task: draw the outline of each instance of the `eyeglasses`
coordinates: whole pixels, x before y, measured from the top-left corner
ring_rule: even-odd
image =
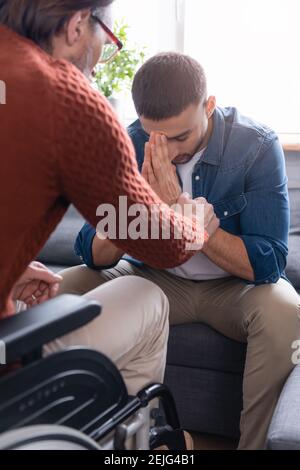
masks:
[[[90,15],[104,30],[108,36],[111,42],[103,46],[101,57],[100,56],[99,62],[100,64],[104,64],[108,63],[113,60],[116,55],[123,49],[123,44],[108,27],[94,14]]]

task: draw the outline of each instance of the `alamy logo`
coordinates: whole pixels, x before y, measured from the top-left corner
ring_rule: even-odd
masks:
[[[5,365],[6,363],[6,346],[4,342],[5,341],[0,340],[0,365]]]
[[[186,251],[198,251],[202,249],[205,237],[204,220],[204,204],[175,204],[170,207],[177,214],[177,222],[174,227],[174,232],[172,232],[170,218],[164,216],[167,205],[159,204],[151,204],[150,208],[142,204],[135,204],[129,205],[127,196],[119,196],[119,204],[116,208],[113,204],[102,204],[97,209],[96,215],[101,218],[97,226],[97,234],[99,239],[122,240],[169,240],[173,238],[180,241],[189,235],[194,240],[190,242],[186,242],[185,247]],[[195,222],[195,226],[194,237],[189,232],[187,222],[191,222],[193,218]],[[182,220],[178,219],[178,215],[184,217]]]
[[[295,349],[294,354],[293,352],[292,357],[291,359],[293,364],[295,365],[299,365],[300,363],[300,340],[295,340],[292,344],[292,349]]]
[[[6,103],[6,85],[4,81],[0,80],[0,105],[5,105]]]

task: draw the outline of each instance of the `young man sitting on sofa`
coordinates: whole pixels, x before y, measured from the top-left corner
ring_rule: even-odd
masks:
[[[241,436],[238,449],[264,449],[267,430],[282,387],[292,368],[292,343],[300,337],[299,296],[286,278],[284,272],[288,250],[289,204],[283,151],[275,133],[267,127],[241,115],[235,108],[217,108],[215,97],[208,97],[205,74],[201,66],[191,58],[177,53],[164,53],[149,59],[136,75],[133,87],[133,98],[139,119],[129,127],[128,132],[135,146],[139,169],[157,194],[170,206],[184,193],[190,193],[194,199],[201,198],[206,210],[211,210],[211,203],[220,222],[220,227],[210,239],[202,252],[180,267],[168,270],[156,270],[128,257],[108,240],[101,240],[91,226],[85,225],[77,239],[76,248],[86,265],[70,269],[62,273],[63,281],[61,292],[84,294],[108,281],[122,276],[135,275],[152,281],[164,291],[170,301],[170,323],[204,322],[231,339],[248,343],[243,386],[243,410],[240,423]]]

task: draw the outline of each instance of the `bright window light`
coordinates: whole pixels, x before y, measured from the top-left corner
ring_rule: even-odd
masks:
[[[161,51],[172,50],[178,50],[178,46],[181,36],[178,29],[178,0],[153,0],[149,1],[141,0],[116,0],[113,5],[114,17],[118,21],[123,20],[129,25],[128,34],[128,38],[131,44],[136,44],[145,48],[146,59]],[[119,111],[119,115],[124,124],[128,125],[137,118],[132,101],[130,96],[123,96],[122,103],[122,107]]]
[[[139,0],[116,0],[113,5],[114,17],[117,21],[124,20],[129,26],[128,35],[130,41],[147,47],[147,55],[154,55],[158,50],[158,45],[159,33],[158,28],[159,24],[158,20],[159,16],[159,0],[151,0],[151,2],[147,2]]]
[[[185,37],[185,51],[198,60],[204,67],[207,74],[210,94],[216,95],[220,106],[235,106],[243,113],[269,125],[279,133],[290,135],[300,134],[300,62],[299,58],[300,38],[299,20],[300,16],[300,0],[186,0]]]

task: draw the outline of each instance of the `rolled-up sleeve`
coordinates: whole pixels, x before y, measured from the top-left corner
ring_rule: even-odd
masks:
[[[118,261],[113,264],[109,265],[95,265],[93,258],[93,242],[95,237],[97,233],[93,226],[87,223],[86,223],[81,230],[78,235],[75,242],[74,249],[75,252],[88,267],[94,270],[100,271],[103,270],[111,269],[117,265]]]
[[[96,230],[89,224],[85,224],[79,233],[76,239],[74,248],[76,255],[80,256],[81,260],[90,268],[95,269],[96,267],[93,262],[92,247],[94,238],[96,235]]]
[[[254,273],[256,285],[268,283],[276,283],[284,273],[288,251],[288,238],[290,219],[289,203],[284,155],[281,145],[275,133],[270,133],[266,138],[255,160],[249,168],[246,177],[246,193],[247,205],[241,216],[241,238],[245,244]]]

